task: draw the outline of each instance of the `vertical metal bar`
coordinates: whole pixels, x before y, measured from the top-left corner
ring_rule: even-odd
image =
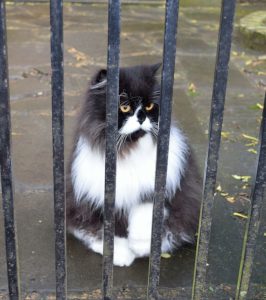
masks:
[[[105,193],[104,216],[104,241],[103,264],[103,293],[104,299],[112,299],[113,279],[113,261],[114,239],[114,209],[116,185],[116,144],[117,130],[118,108],[119,80],[119,62],[120,40],[120,0],[109,0],[108,13],[108,42],[107,75],[107,86],[106,109],[106,143],[105,166]]]
[[[262,117],[260,133],[260,150],[258,155],[257,170],[255,181],[251,195],[251,206],[248,221],[246,225],[246,230],[243,243],[242,255],[239,272],[238,282],[237,286],[236,299],[241,299],[242,300],[247,299],[249,289],[250,279],[252,271],[255,252],[256,246],[257,237],[259,232],[260,222],[260,213],[264,198],[265,194],[264,195],[266,184],[266,92],[265,94],[264,103],[264,107]]]
[[[63,50],[63,4],[62,0],[50,0],[50,14],[51,36],[51,55],[52,77],[52,124],[53,146],[53,166],[54,188],[54,209],[55,243],[55,264],[56,278],[56,298],[61,300],[66,298],[66,234],[65,203],[65,190],[64,167],[64,84]]]
[[[167,169],[169,142],[169,138],[171,121],[172,101],[173,88],[175,64],[177,26],[179,6],[179,0],[167,0],[166,3],[165,28],[164,39],[163,66],[161,85],[160,113],[157,153],[154,203],[153,214],[152,239],[151,242],[151,253],[149,265],[148,291],[148,299],[159,299],[158,290],[160,271],[161,244],[162,230],[163,214],[165,195],[165,190]]]
[[[18,262],[16,247],[16,235],[14,215],[14,211],[12,179],[11,145],[11,138],[10,133],[11,129],[10,112],[9,86],[8,67],[7,46],[5,10],[5,4],[4,0],[0,0],[0,166],[1,182],[3,203],[4,221],[5,231],[6,253],[7,270],[9,293],[9,298],[12,300],[18,300],[20,292],[19,289]]]
[[[210,235],[212,219],[212,210],[213,204],[217,170],[217,166],[219,155],[219,151],[225,98],[228,72],[228,66],[230,57],[231,41],[233,27],[233,23],[235,7],[235,0],[223,0],[221,11],[219,37],[218,42],[213,90],[209,129],[209,143],[206,161],[203,196],[203,203],[202,203],[200,220],[194,273],[192,299],[204,299],[206,275],[207,269],[207,260],[209,248]]]

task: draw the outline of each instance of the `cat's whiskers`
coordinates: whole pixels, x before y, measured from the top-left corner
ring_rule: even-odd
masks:
[[[127,135],[125,134],[119,134],[118,138],[117,139],[117,153],[119,153],[127,137]]]
[[[151,122],[152,126],[151,130],[150,131],[152,135],[156,138],[158,137],[158,133],[159,129],[158,124],[154,123],[156,122]]]

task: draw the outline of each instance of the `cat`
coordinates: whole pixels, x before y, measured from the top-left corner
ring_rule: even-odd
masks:
[[[150,251],[154,187],[158,130],[160,87],[156,75],[161,64],[128,67],[120,69],[119,88],[118,132],[117,143],[117,168],[115,212],[114,265],[119,266],[130,266],[137,257],[149,256]],[[93,77],[84,103],[79,116],[67,179],[67,225],[68,231],[85,244],[86,247],[99,254],[103,254],[103,208],[104,204],[105,152],[106,78],[107,70],[100,70]],[[201,180],[194,156],[186,138],[180,129],[172,122],[170,133],[168,165],[164,211],[163,232],[161,252],[170,252],[188,243],[194,243],[197,229],[200,205],[201,191]]]

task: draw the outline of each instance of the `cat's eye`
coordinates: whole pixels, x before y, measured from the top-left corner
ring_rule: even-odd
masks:
[[[146,111],[149,111],[153,109],[154,107],[154,103],[150,103],[145,107]]]
[[[130,105],[120,105],[120,110],[124,113],[126,113],[130,111],[131,109]]]

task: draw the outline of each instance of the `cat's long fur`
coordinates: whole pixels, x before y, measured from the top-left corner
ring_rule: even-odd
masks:
[[[118,126],[120,135],[118,141],[117,173],[115,213],[114,265],[129,266],[136,257],[149,256],[150,249],[151,230],[156,157],[156,145],[158,129],[159,99],[159,86],[156,80],[155,75],[159,65],[121,68],[119,88],[120,94],[120,103],[131,106],[131,113],[126,114],[119,112]],[[102,254],[103,248],[103,224],[105,145],[105,106],[106,70],[101,70],[94,76],[81,112],[75,136],[73,151],[71,158],[67,183],[67,223],[69,232],[79,239],[89,248],[98,253]],[[171,126],[164,214],[162,252],[170,252],[184,244],[194,242],[198,221],[201,192],[201,182],[193,154],[184,135],[176,125],[172,124]],[[150,103],[154,103],[153,109],[149,112],[144,110]]]

